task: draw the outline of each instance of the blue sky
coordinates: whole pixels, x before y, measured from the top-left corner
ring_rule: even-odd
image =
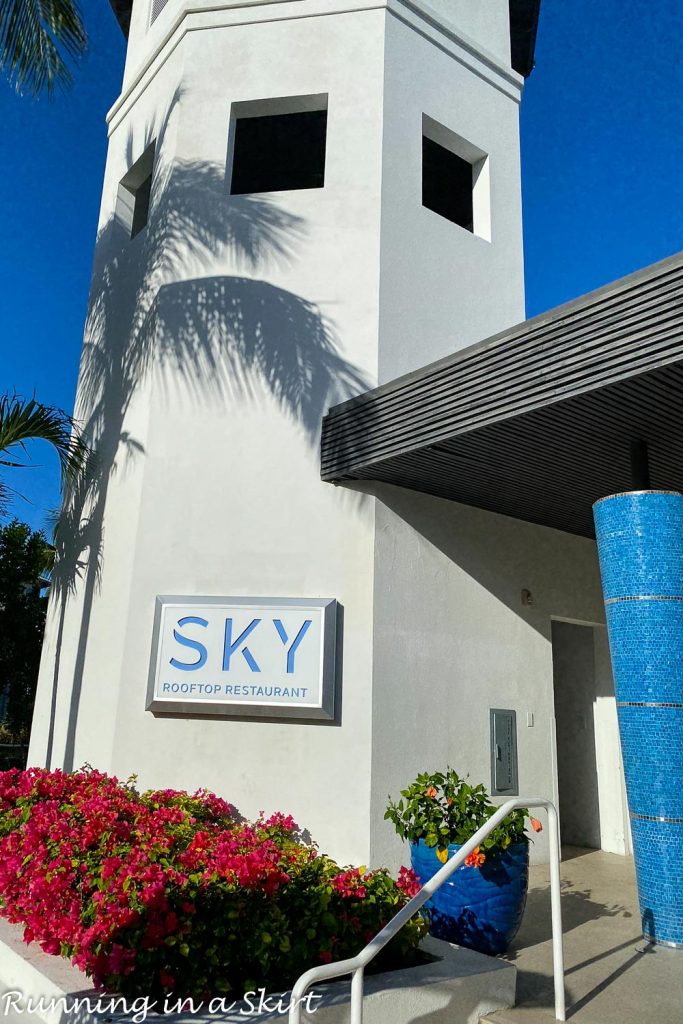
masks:
[[[683,248],[683,65],[680,48],[683,37],[683,4],[678,0],[659,0],[655,5],[633,0],[542,0],[536,68],[526,87],[522,110],[522,149],[527,299],[529,317]],[[5,144],[0,195],[1,270],[0,336],[3,351],[0,391],[15,391],[70,410],[73,402],[106,150],[105,114],[119,93],[125,44],[106,0],[88,0],[83,4],[91,43],[88,57],[76,70],[73,90],[51,102],[19,98],[0,80],[0,116]],[[51,453],[38,444],[31,452],[35,468],[5,478],[28,499],[15,502],[13,512],[36,527],[44,524],[46,510],[58,504],[58,469]]]

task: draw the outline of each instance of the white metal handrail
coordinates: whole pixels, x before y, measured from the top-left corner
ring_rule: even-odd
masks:
[[[362,1024],[364,973],[366,967],[408,921],[432,896],[486,837],[515,809],[544,807],[548,813],[550,857],[550,875],[555,1011],[555,1020],[566,1021],[563,949],[560,892],[560,855],[558,817],[554,803],[540,798],[513,799],[502,805],[474,835],[444,865],[371,941],[355,957],[315,967],[302,974],[293,987],[289,1013],[289,1024],[301,1024],[301,1003],[313,984],[351,974],[351,1024]]]

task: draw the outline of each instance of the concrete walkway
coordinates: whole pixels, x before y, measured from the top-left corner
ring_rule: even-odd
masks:
[[[644,943],[641,932],[633,860],[597,851],[571,848],[563,850],[563,912],[568,1018],[574,1024],[683,1024],[683,952]],[[482,1018],[490,1024],[546,1024],[554,1019],[548,868],[544,866],[531,869],[531,887],[522,927],[507,958],[518,968],[517,1007]]]

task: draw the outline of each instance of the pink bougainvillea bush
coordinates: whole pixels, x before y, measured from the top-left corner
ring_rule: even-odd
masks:
[[[251,989],[286,990],[307,967],[354,955],[405,903],[416,890],[415,877],[404,869],[396,882],[385,870],[344,869],[302,841],[293,818],[278,813],[250,824],[240,820],[229,803],[201,789],[193,795],[169,790],[139,794],[134,786],[90,769],[74,773],[30,769],[0,772],[0,915],[24,926],[25,940],[38,942],[45,951],[68,957],[100,986],[127,995],[160,995],[166,991],[197,998],[233,993],[236,997]],[[418,915],[385,950],[379,965],[409,962],[426,927]]]

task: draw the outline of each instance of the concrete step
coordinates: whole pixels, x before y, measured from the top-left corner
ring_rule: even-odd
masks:
[[[422,947],[431,960],[416,967],[367,976],[365,984],[364,1024],[413,1024],[420,1020],[435,1024],[457,1024],[477,1021],[481,1015],[514,1004],[517,971],[514,965],[427,937]],[[62,958],[44,954],[36,944],[25,945],[21,929],[0,918],[0,1024],[131,1024],[132,1012],[121,1012],[120,1006],[112,1012],[110,999],[92,988],[83,974]],[[160,1014],[150,1006],[144,1016],[149,1024],[270,1024],[285,1024],[289,998],[286,994],[279,1012],[275,1006],[280,994],[267,997],[274,1011],[258,1013],[258,996],[250,1004],[238,1000],[229,1007],[217,1007],[216,1012],[176,1013]],[[347,979],[313,988],[321,996],[302,1017],[306,1024],[348,1024],[350,1013],[350,984]],[[31,1015],[25,1012],[29,997],[35,1002],[42,999],[42,1005]],[[74,1000],[80,1000],[80,1005],[74,1010]]]

